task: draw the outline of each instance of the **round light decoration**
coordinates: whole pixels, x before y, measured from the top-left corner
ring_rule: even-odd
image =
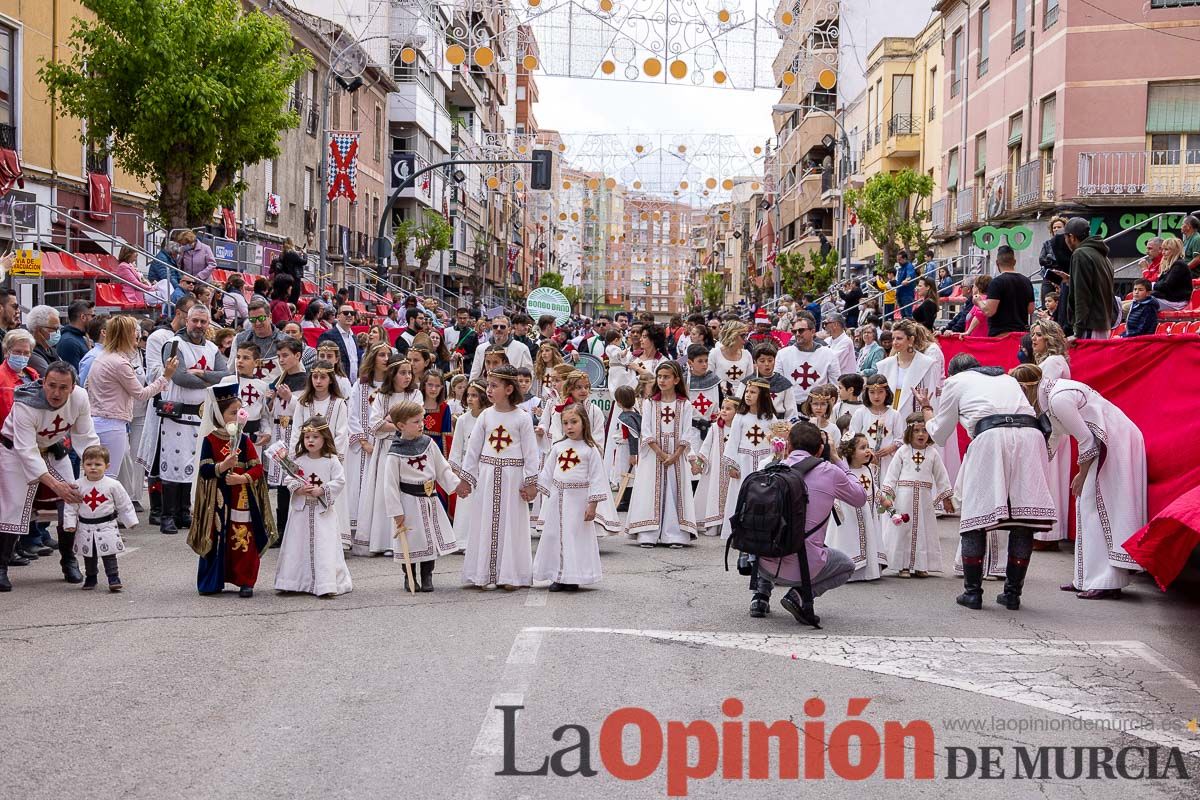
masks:
[[[600,9],[606,13],[612,12],[614,6],[613,0],[600,0],[599,5]]]
[[[486,181],[486,185],[491,189],[497,189],[500,183],[499,179],[495,176],[489,176]]]
[[[796,76],[793,72],[787,71],[781,75],[781,81],[784,86],[791,86],[796,82]]]
[[[599,179],[595,178],[590,178],[587,182],[587,189],[594,191],[599,189],[600,183]]]
[[[400,60],[405,64],[413,64],[417,59],[417,51],[410,47],[404,47],[400,53]]]
[[[726,9],[722,9],[718,11],[717,17],[720,23],[728,23],[731,18],[730,12]]]
[[[657,59],[653,57],[646,59],[643,65],[643,72],[649,77],[656,77],[661,73],[662,67],[662,63]]]
[[[491,48],[483,46],[476,49],[473,54],[476,64],[482,67],[487,67],[492,65],[495,59],[495,55]]]
[[[685,78],[688,71],[688,67],[686,63],[680,60],[674,60],[669,67],[669,71],[672,77],[677,80],[681,80]]]
[[[447,47],[445,54],[445,60],[449,63],[455,66],[463,64],[466,59],[466,50],[460,45],[454,44]]]
[[[727,191],[734,189],[734,180],[726,178],[722,183],[722,188]]]
[[[709,177],[705,182],[705,186],[709,189],[715,189],[717,185],[717,179]]]
[[[837,80],[837,74],[831,69],[822,69],[818,76],[817,83],[822,89],[831,90],[836,86]]]
[[[615,63],[610,60],[604,60],[601,65],[601,72],[606,75],[612,75],[615,71]]]
[[[713,75],[713,79],[716,84],[720,85],[725,83],[727,79],[726,72],[718,70]]]
[[[614,178],[610,177],[605,180],[605,188],[609,190],[613,190],[617,187],[617,182]]]
[[[537,57],[531,54],[524,56],[522,63],[524,67],[527,71],[532,71],[537,69],[539,63]]]

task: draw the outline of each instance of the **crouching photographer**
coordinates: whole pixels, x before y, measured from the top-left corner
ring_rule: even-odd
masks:
[[[750,614],[760,618],[770,611],[770,597],[775,585],[790,587],[780,604],[800,623],[819,628],[819,620],[812,599],[847,582],[855,568],[848,555],[825,545],[827,524],[837,499],[857,508],[866,504],[869,495],[837,455],[836,443],[828,444],[822,431],[811,423],[801,422],[791,426],[781,462],[758,472],[744,483],[733,518],[730,545],[735,549],[758,556]]]

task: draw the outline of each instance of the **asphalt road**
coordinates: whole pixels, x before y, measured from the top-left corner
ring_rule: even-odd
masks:
[[[1200,735],[1185,724],[1200,715],[1198,601],[1137,580],[1124,601],[1082,601],[1056,588],[1071,572],[1071,555],[1035,553],[1022,611],[1009,613],[991,602],[1000,585],[988,582],[986,610],[974,613],[953,605],[959,584],[948,576],[848,585],[817,601],[824,630],[801,629],[776,603],[769,619],[749,619],[744,578],[722,569],[723,543],[706,538],[688,549],[643,551],[621,539],[602,539],[605,580],[575,595],[534,590],[484,592],[458,586],[459,555],[439,561],[434,594],[403,593],[400,568],[389,559],[351,559],[354,593],[329,600],[272,592],[276,550],[266,555],[256,597],[199,597],[194,590],[196,560],[183,539],[138,527],[120,560],[125,592],[84,592],[61,581],[56,558],[9,570],[16,589],[0,598],[0,717],[4,724],[2,796],[14,798],[653,798],[684,788],[690,797],[755,798],[815,789],[829,796],[1018,798],[1195,798],[1200,790]],[[1060,778],[1049,750],[1018,778],[1018,747],[1060,747],[1068,776],[1078,747],[1159,748],[1157,771],[1176,764],[1164,780]],[[770,780],[749,779],[750,759],[738,765],[737,731],[748,739],[756,721],[824,722],[826,734],[803,737],[799,781],[778,778],[790,759],[769,758]],[[495,775],[503,763],[505,728],[497,705],[520,706],[512,736],[515,768],[535,771],[547,755],[579,743],[579,727],[553,733],[565,724],[586,728],[592,777]],[[869,725],[841,730],[888,738],[885,722],[928,721],[929,736],[892,742],[909,780],[888,779],[856,739],[834,734],[851,710]],[[613,711],[641,708],[646,728],[603,726]],[[640,780],[619,780],[616,742],[624,742],[623,759],[648,773]],[[1004,778],[981,780],[981,747],[1004,748],[991,756]],[[713,742],[698,724],[691,741],[667,721],[712,723]],[[948,770],[966,771],[968,756],[952,747],[973,748],[975,775],[950,780]],[[1128,752],[1126,775],[1146,768],[1146,750]],[[716,775],[680,783],[687,762]],[[953,554],[953,522],[942,522],[946,564]],[[579,770],[579,748],[560,757],[560,770]],[[916,763],[933,763],[933,779],[912,780]],[[825,767],[825,778],[805,777],[809,758]],[[866,760],[866,780],[839,778]],[[726,698],[740,699],[742,710],[722,713]],[[847,709],[851,698],[869,698],[866,708]]]

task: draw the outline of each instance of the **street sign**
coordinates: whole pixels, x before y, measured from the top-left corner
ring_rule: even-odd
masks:
[[[551,314],[555,316],[557,324],[562,324],[570,319],[571,307],[565,296],[559,291],[549,287],[540,287],[531,291],[526,300],[526,309],[529,315],[536,321],[541,314]]]
[[[10,271],[10,275],[25,277],[42,277],[42,255],[40,251],[20,250],[15,253]]]
[[[416,171],[416,154],[412,152],[392,152],[391,157],[391,177],[390,190],[394,192]]]

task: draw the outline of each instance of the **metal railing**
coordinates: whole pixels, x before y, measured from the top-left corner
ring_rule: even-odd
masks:
[[[976,196],[974,187],[966,187],[958,190],[956,197],[956,205],[957,211],[955,219],[956,225],[960,227],[974,223],[977,219],[976,204]]]
[[[952,228],[949,224],[947,218],[947,202],[944,198],[933,203],[930,210],[931,226],[932,233],[936,235],[949,232]]]
[[[1014,210],[1029,207],[1037,204],[1043,200],[1042,162],[1040,158],[1028,162],[1020,166],[1016,171],[1012,187],[1012,205]]]
[[[1059,5],[1056,3],[1052,8],[1047,4],[1044,10],[1043,26],[1043,30],[1048,29],[1056,23],[1059,17],[1060,9]]]
[[[921,121],[919,117],[911,114],[895,114],[890,119],[888,125],[888,138],[897,136],[916,135],[920,134],[921,130]]]
[[[1119,152],[1087,152],[1079,154],[1078,169],[1078,195],[1083,196],[1194,196],[1200,193],[1200,149]]]

